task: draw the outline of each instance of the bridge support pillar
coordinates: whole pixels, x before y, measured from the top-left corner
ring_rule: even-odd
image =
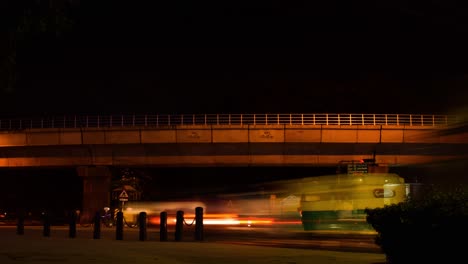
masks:
[[[106,167],[94,166],[81,166],[77,168],[77,172],[79,176],[83,177],[83,205],[82,212],[80,216],[80,221],[86,223],[91,223],[92,220],[97,211],[102,211],[104,207],[110,206],[110,194],[111,174],[110,169]]]

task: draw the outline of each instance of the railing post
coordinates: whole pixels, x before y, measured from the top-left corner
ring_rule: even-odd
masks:
[[[328,125],[328,114],[326,114],[326,125]]]
[[[340,120],[340,114],[337,115],[338,121],[338,125],[341,125]]]
[[[376,123],[376,118],[374,113],[373,115],[373,124],[375,127]]]
[[[101,217],[99,212],[96,212],[94,217],[93,220],[94,225],[93,228],[93,239],[100,239],[101,227],[100,217]]]
[[[196,207],[195,210],[195,240],[200,241],[204,240],[203,239],[203,208],[201,207]]]
[[[350,125],[353,125],[352,118],[352,114],[349,115],[350,121]]]
[[[121,116],[121,127],[125,126],[124,125],[124,118],[122,114]]]
[[[277,123],[279,126],[280,122],[280,116],[281,115],[277,114]]]
[[[182,113],[181,115],[181,125],[185,124],[184,123],[184,117]]]
[[[139,217],[139,240],[142,241],[148,240],[147,239],[147,228],[146,219],[147,215],[146,212],[140,212]]]
[[[290,123],[291,126],[292,124],[292,114],[289,115],[290,120],[289,124]]]
[[[231,114],[228,114],[228,125],[231,125]]]
[[[399,126],[399,115],[398,114],[396,115],[397,121],[397,126]]]
[[[424,115],[421,115],[421,126],[424,126]]]
[[[217,121],[217,125],[219,125],[219,114],[216,115]]]
[[[196,124],[195,120],[196,122],[195,115],[196,114],[193,114],[192,123],[192,125],[195,125]]]
[[[265,125],[268,125],[268,114],[265,114]]]
[[[313,125],[316,125],[316,116],[317,115],[313,114]]]
[[[301,125],[304,125],[304,116],[305,115],[301,114]]]
[[[71,210],[69,213],[69,237],[71,238],[75,238],[76,236],[76,219],[77,217],[76,212],[75,210]]]
[[[159,115],[156,115],[156,126],[159,126]]]
[[[243,125],[243,114],[241,114],[240,117],[240,125]]]
[[[167,233],[167,212],[161,212],[160,215],[160,241],[166,241],[168,240]]]
[[[17,229],[16,233],[19,235],[24,235],[24,227],[25,213],[23,209],[22,209],[18,211],[17,225]]]
[[[385,116],[385,125],[388,125],[388,118],[386,113]]]
[[[366,124],[365,123],[364,114],[362,114],[362,125]]]
[[[123,212],[119,211],[117,214],[116,223],[116,240],[123,240]]]
[[[175,241],[180,241],[182,240],[183,226],[184,216],[184,212],[179,210],[179,211],[176,212],[176,218]]]
[[[410,115],[410,126],[412,126],[412,115]]]
[[[50,226],[51,228],[50,216],[48,212],[43,212],[43,236],[48,237],[50,237]]]
[[[435,126],[435,117],[436,116],[432,115],[432,126]]]
[[[169,113],[168,118],[168,124],[170,127],[171,123],[171,117]]]
[[[253,115],[253,121],[254,119],[253,125],[256,125],[256,114]]]
[[[204,122],[206,126],[207,124],[207,116],[208,115],[204,114]]]

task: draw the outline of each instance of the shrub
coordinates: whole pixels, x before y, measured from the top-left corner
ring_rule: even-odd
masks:
[[[373,209],[366,209],[367,216],[366,220],[373,227],[377,233],[375,241],[385,254],[388,263],[451,263],[450,260],[464,260],[466,241],[468,232],[468,192],[462,188],[444,192],[431,188],[417,198],[410,197],[404,202]]]

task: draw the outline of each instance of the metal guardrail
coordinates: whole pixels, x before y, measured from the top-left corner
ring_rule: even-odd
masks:
[[[43,118],[34,118],[6,119],[0,120],[0,130],[12,130],[36,128],[88,128],[111,127],[150,127],[167,126],[190,125],[340,125],[344,126],[349,125],[365,125],[384,126],[388,125],[407,126],[444,126],[458,123],[462,121],[460,117],[449,115],[381,114],[333,114],[321,113],[319,114],[171,114],[165,115],[161,114],[149,115],[117,115],[59,116]]]

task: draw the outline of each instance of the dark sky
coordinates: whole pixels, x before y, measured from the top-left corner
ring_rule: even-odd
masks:
[[[60,8],[74,24],[57,36],[51,32],[32,34],[18,44],[17,51],[18,82],[13,89],[2,89],[0,93],[0,114],[5,115],[84,113],[287,113],[293,112],[312,113],[332,112],[337,113],[440,113],[463,106],[468,100],[468,81],[465,37],[468,31],[467,4],[463,1],[448,0],[432,1],[374,1],[358,0],[336,1],[184,1],[86,1],[56,0],[56,2],[71,2],[72,6]],[[30,17],[47,16],[53,9],[35,6],[29,8],[34,1],[17,1],[25,4],[11,5],[8,15],[10,33],[23,10],[32,10]]]

